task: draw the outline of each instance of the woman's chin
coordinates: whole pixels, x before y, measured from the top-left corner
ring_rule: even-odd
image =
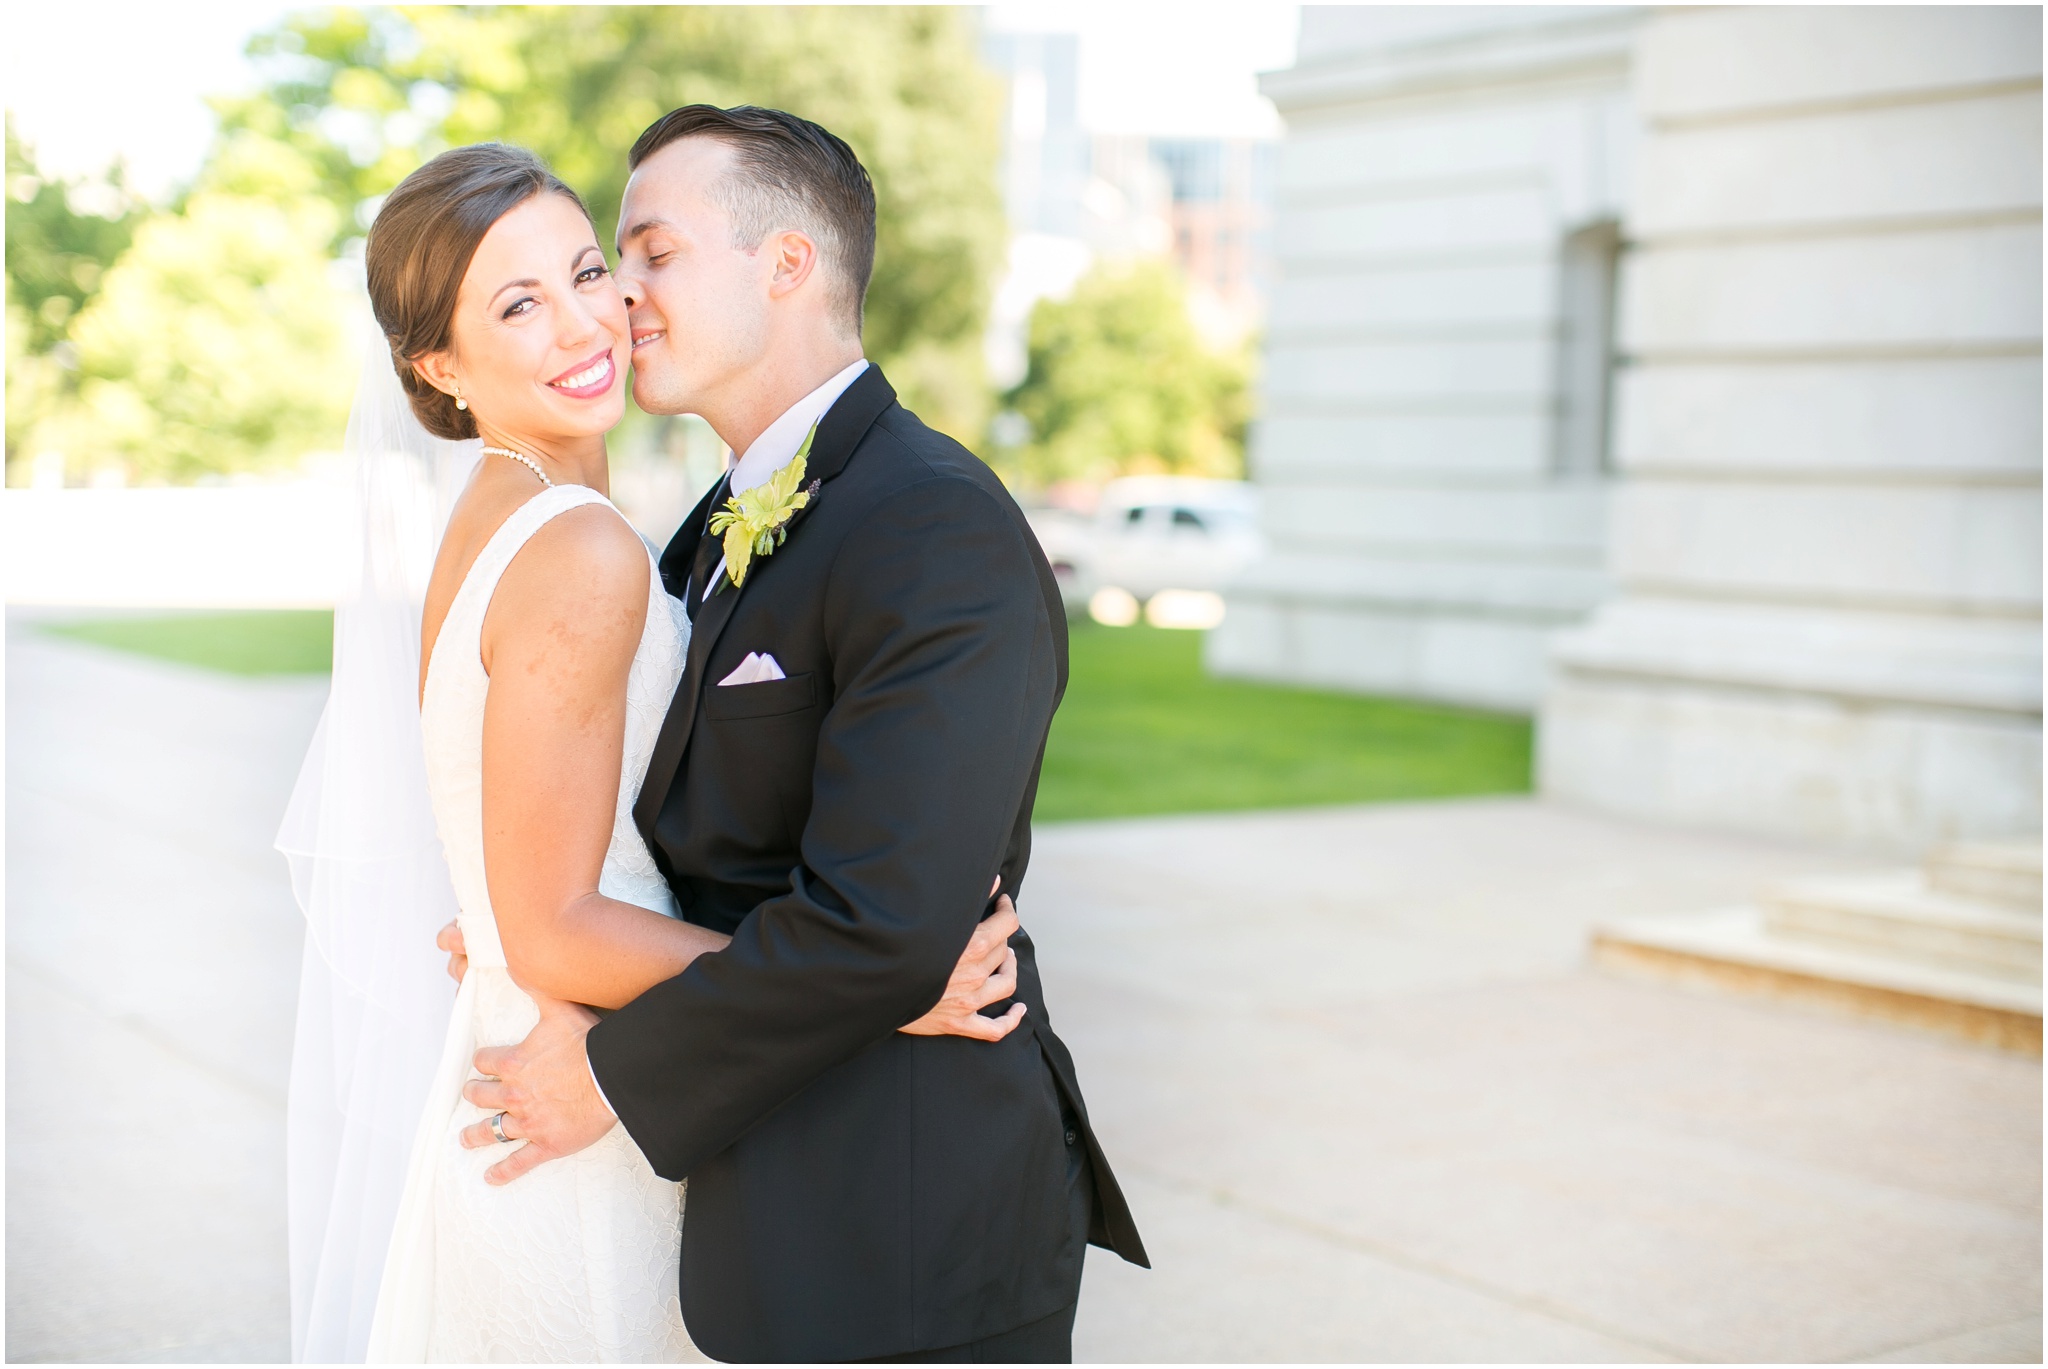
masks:
[[[605,435],[622,421],[625,409],[625,390],[616,386],[609,394],[596,401],[557,403],[550,406],[555,410],[553,427],[565,437],[595,437]]]

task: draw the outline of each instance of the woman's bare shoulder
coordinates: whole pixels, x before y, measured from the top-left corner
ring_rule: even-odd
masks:
[[[539,623],[570,625],[579,635],[616,625],[636,639],[649,601],[651,566],[645,544],[614,507],[593,502],[559,513],[537,530],[514,556],[500,580],[490,616],[503,622],[510,616]]]
[[[651,568],[646,544],[616,508],[606,503],[587,503],[554,516],[532,535],[521,555],[532,554],[536,564],[546,564],[550,570],[582,574],[604,584],[645,593]]]

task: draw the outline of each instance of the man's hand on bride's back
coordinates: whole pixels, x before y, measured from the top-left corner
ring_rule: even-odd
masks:
[[[1012,901],[1006,894],[998,900],[996,911],[978,925],[952,974],[940,1002],[925,1015],[899,1030],[908,1035],[958,1035],[984,1041],[1000,1041],[1022,1022],[1028,1008],[1020,1002],[1000,1017],[983,1016],[981,1009],[1014,996],[1017,989],[1017,958],[1007,941],[1020,927]]]
[[[477,1072],[488,1077],[468,1080],[462,1096],[488,1112],[504,1114],[500,1124],[505,1139],[525,1142],[487,1170],[484,1179],[493,1186],[508,1183],[544,1162],[577,1152],[601,1139],[618,1121],[598,1092],[586,1055],[585,1037],[598,1018],[589,1008],[533,994],[541,1015],[537,1024],[517,1046],[478,1049],[473,1058]],[[460,1137],[463,1147],[473,1149],[499,1143],[488,1119],[465,1128]]]

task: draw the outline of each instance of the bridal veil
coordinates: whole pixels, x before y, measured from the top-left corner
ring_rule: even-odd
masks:
[[[302,1362],[362,1361],[413,1139],[447,1027],[455,991],[432,940],[457,907],[428,795],[418,703],[422,601],[440,534],[455,497],[479,458],[479,443],[434,439],[413,416],[381,335],[373,326],[347,431],[361,558],[354,591],[336,607],[332,688],[277,837],[307,924],[287,1116],[287,1168],[293,1359]]]

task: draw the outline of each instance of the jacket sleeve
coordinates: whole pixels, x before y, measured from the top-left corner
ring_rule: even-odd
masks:
[[[827,1070],[923,1014],[937,1002],[1009,851],[1017,816],[1033,778],[1057,693],[1052,629],[1023,530],[994,494],[962,476],[935,476],[895,492],[867,513],[837,551],[824,590],[824,630],[836,688],[818,737],[811,807],[789,893],[759,904],[741,923],[732,943],[608,1017],[589,1034],[589,1057],[603,1092],[658,1174],[679,1180]]]

